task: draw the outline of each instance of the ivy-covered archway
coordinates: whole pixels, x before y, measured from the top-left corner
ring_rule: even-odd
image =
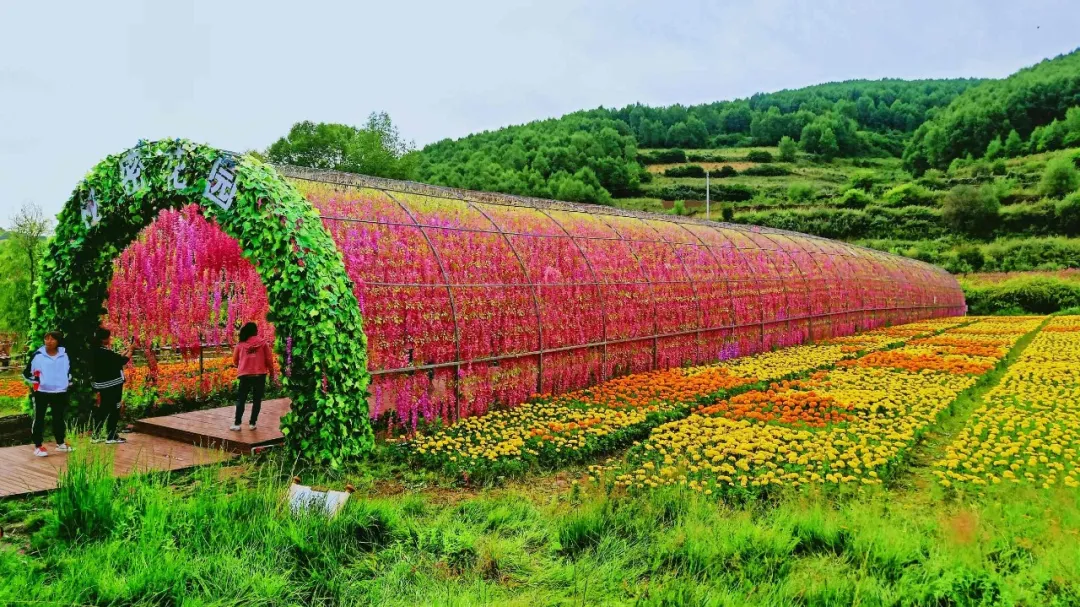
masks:
[[[358,305],[339,252],[311,205],[273,168],[249,156],[241,156],[184,140],[145,142],[121,154],[108,157],[91,170],[61,211],[55,236],[50,245],[31,313],[35,335],[60,328],[78,364],[79,352],[88,352],[100,320],[113,271],[113,260],[163,209],[176,209],[194,203],[226,233],[236,239],[266,285],[270,310],[268,320],[274,324],[278,335],[275,351],[290,372],[283,380],[292,400],[292,411],[281,422],[288,446],[307,458],[335,466],[369,451],[375,442],[367,411],[368,384],[367,346]],[[87,364],[73,365],[76,384],[87,385]]]

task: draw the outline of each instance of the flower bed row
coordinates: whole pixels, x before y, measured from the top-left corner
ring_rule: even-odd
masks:
[[[558,396],[543,395],[510,410],[494,411],[483,416],[463,419],[452,426],[429,433],[420,433],[399,445],[403,457],[418,465],[468,477],[486,477],[520,472],[534,465],[554,466],[583,461],[645,437],[652,428],[686,417],[694,407],[706,406],[749,390],[835,364],[868,351],[882,349],[918,336],[928,336],[970,321],[954,318],[926,321],[821,343],[803,345],[705,366],[640,373],[610,380],[595,387]]]
[[[753,390],[695,410],[689,417],[657,427],[645,442],[629,451],[626,462],[613,466],[592,466],[593,480],[605,479],[615,487],[642,491],[661,486],[684,485],[706,494],[757,492],[774,487],[797,487],[816,484],[878,484],[901,462],[905,453],[954,400],[977,382],[979,376],[999,362],[1016,342],[1039,325],[1041,319],[1004,319],[981,319],[972,325],[948,329],[940,336],[912,340],[899,348],[842,361],[833,369],[816,372],[804,380],[772,383],[767,389]],[[969,338],[985,347],[976,353],[967,352]]]
[[[946,449],[945,455],[935,463],[935,473],[942,485],[969,488],[1004,483],[1030,484],[1046,488],[1062,485],[1072,488],[1080,487],[1080,362],[1080,316],[1054,317],[1033,340],[1002,378],[1001,382],[984,396],[984,404],[974,411],[969,422]]]

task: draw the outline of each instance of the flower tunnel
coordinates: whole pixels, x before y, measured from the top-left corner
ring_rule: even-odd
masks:
[[[422,422],[447,421],[521,403],[534,394],[564,392],[622,374],[688,364],[700,364],[881,326],[965,313],[964,297],[955,279],[941,269],[923,263],[820,238],[774,230],[592,206],[474,192],[293,167],[273,167],[185,142],[167,142],[136,147],[146,178],[142,191],[128,187],[132,152],[105,160],[82,184],[65,209],[37,305],[37,327],[105,322],[122,335],[167,330],[178,348],[197,346],[204,338],[230,340],[238,322],[252,320],[272,324],[294,411],[284,422],[288,439],[302,451],[335,461],[371,446],[370,417],[411,428]],[[215,165],[229,158],[235,191],[229,207],[213,202]],[[95,250],[93,280],[79,294],[63,280],[86,272],[73,258],[83,250]],[[49,295],[58,289],[87,309],[80,319],[68,319],[57,308],[66,303]],[[139,305],[131,294],[148,288],[159,295]]]

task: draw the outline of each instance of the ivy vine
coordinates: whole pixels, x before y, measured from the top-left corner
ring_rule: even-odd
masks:
[[[340,253],[310,203],[273,168],[249,156],[240,156],[184,140],[143,142],[125,153],[108,157],[92,169],[63,207],[33,303],[32,320],[36,336],[53,329],[62,330],[75,362],[73,372],[76,388],[85,392],[89,377],[85,357],[102,316],[115,258],[163,209],[175,209],[194,203],[227,234],[238,240],[245,257],[254,264],[267,289],[270,312],[267,319],[276,327],[275,351],[280,358],[286,356],[285,339],[291,339],[291,373],[283,380],[292,400],[292,411],[281,420],[287,447],[312,461],[338,467],[346,460],[367,454],[375,443],[368,415],[367,346],[358,305]]]

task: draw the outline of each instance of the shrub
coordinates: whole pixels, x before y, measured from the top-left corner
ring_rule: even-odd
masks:
[[[664,150],[654,150],[650,152],[645,152],[639,153],[638,158],[642,164],[670,164],[687,162],[686,154],[684,150],[676,148]]]
[[[721,206],[721,217],[724,222],[732,222],[734,218],[735,209],[733,204],[729,202],[724,202]]]
[[[885,192],[882,196],[882,201],[885,206],[894,207],[917,206],[936,206],[937,202],[937,195],[925,188],[915,183],[904,183]]]
[[[688,162],[722,162],[725,160],[723,156],[705,152],[690,152],[686,154]]]
[[[795,162],[797,151],[797,145],[793,139],[790,136],[784,135],[779,142],[779,160],[783,162]]]
[[[683,216],[689,216],[693,212],[686,208],[685,201],[683,200],[677,200],[673,202],[673,206],[670,212],[672,215]]]
[[[994,314],[1019,309],[1027,313],[1046,314],[1055,312],[1080,305],[1080,284],[1053,277],[1020,277],[998,283],[986,285],[963,284],[970,313],[974,315]]]
[[[999,221],[1000,202],[989,188],[975,188],[970,186],[962,185],[952,189],[944,198],[942,212],[942,218],[946,226],[960,233],[978,237],[986,237],[993,233]]]
[[[665,170],[663,174],[667,177],[678,178],[684,177],[703,178],[705,177],[705,172],[704,168],[698,165],[689,164],[691,165],[682,165],[671,167]]]
[[[680,184],[659,188],[652,191],[652,196],[665,200],[705,200],[705,186],[684,185]],[[754,196],[755,190],[747,186],[739,184],[726,185],[720,184],[712,184],[709,191],[713,201],[726,201],[739,202],[751,200]]]
[[[945,173],[938,169],[928,169],[919,180],[919,183],[933,190],[940,190],[946,188]]]
[[[758,163],[770,163],[773,161],[773,157],[770,152],[763,150],[751,150],[746,157],[747,161]]]
[[[1080,174],[1070,158],[1063,156],[1059,156],[1049,161],[1039,186],[1039,192],[1045,196],[1055,198],[1062,198],[1076,190],[1080,185]]]
[[[1056,204],[1055,215],[1059,229],[1064,234],[1070,236],[1080,235],[1080,192],[1074,192]]]
[[[795,202],[808,202],[816,197],[816,190],[811,184],[805,183],[793,183],[788,188],[786,193],[789,200]]]
[[[761,165],[748,167],[743,171],[743,175],[767,177],[772,176],[785,176],[791,174],[791,170],[783,166],[773,165]]]
[[[723,178],[732,177],[738,175],[738,171],[729,165],[723,165],[716,174],[715,176],[719,178]]]
[[[956,257],[970,267],[970,271],[979,271],[985,264],[985,257],[981,249],[978,245],[970,244],[964,244],[956,248]]]
[[[850,181],[849,188],[862,190],[863,191],[869,193],[877,181],[877,175],[874,171],[866,170],[862,170],[853,174]]]
[[[1007,235],[1045,236],[1059,231],[1055,204],[1048,199],[1027,204],[1016,204],[1001,208],[999,216],[999,233]]]
[[[872,202],[871,196],[861,189],[851,188],[844,192],[838,201],[838,206],[850,209],[862,209]]]
[[[991,174],[997,176],[1001,176],[1006,175],[1008,171],[1006,162],[1002,159],[999,158],[992,163],[990,169]]]

